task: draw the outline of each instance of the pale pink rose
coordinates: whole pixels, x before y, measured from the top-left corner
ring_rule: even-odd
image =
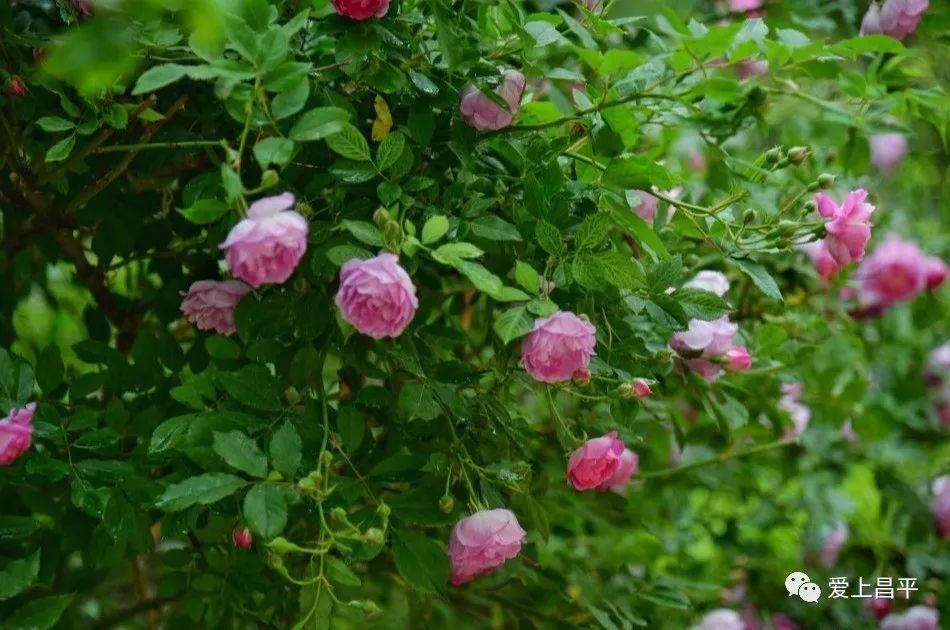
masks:
[[[881,172],[887,174],[894,172],[902,161],[908,149],[908,142],[906,137],[899,133],[884,133],[871,135],[869,139],[871,154],[871,162]]]
[[[705,359],[689,359],[684,362],[689,369],[697,373],[705,380],[711,383],[716,381],[723,374],[723,369],[721,365]]]
[[[856,443],[860,441],[859,437],[855,430],[854,430],[852,421],[849,419],[841,426],[841,435],[844,440],[850,443]]]
[[[335,302],[344,320],[351,324],[361,333],[376,339],[400,336],[413,318],[418,307],[416,289],[407,273],[398,263],[398,257],[390,253],[385,253],[367,260],[353,259],[346,262],[340,270],[340,286],[335,298]]]
[[[528,335],[522,345],[522,364],[526,371],[536,380],[551,383],[569,380],[575,371],[588,367],[591,358],[594,354],[596,329],[591,323],[570,312],[560,311],[550,316],[536,320],[533,329]]]
[[[915,243],[894,237],[890,237],[882,243],[861,263],[855,275],[860,285],[860,299],[863,303],[883,307],[887,307],[897,302],[910,300],[925,289],[927,284],[927,259]]]
[[[730,322],[728,316],[724,315],[716,320],[710,321],[695,319],[689,321],[687,330],[675,333],[672,339],[672,347],[680,353],[700,353],[704,358],[717,357],[725,354],[733,345],[733,338],[738,330],[738,325]]]
[[[227,250],[227,263],[232,274],[256,288],[264,284],[281,284],[291,276],[307,248],[308,225],[303,216],[291,209],[295,201],[293,194],[285,193],[280,195],[261,199],[252,204],[245,219],[241,221],[232,229],[227,238],[219,247]]]
[[[752,358],[746,347],[738,346],[727,351],[725,355],[726,359],[725,369],[732,372],[739,372],[747,370],[751,367],[752,362]]]
[[[936,531],[941,538],[950,538],[950,475],[944,475],[935,479],[932,486],[934,497],[932,505],[932,512]]]
[[[12,409],[4,419],[0,421],[0,466],[9,466],[30,448],[34,429],[33,424],[33,418],[36,407],[35,403],[29,403],[24,408]]]
[[[459,521],[453,529],[447,551],[451,566],[451,580],[453,585],[458,586],[484,574],[490,573],[510,559],[517,556],[526,537],[526,533],[519,524],[515,515],[507,509],[492,509],[478,512]]]
[[[636,472],[638,468],[638,456],[634,451],[625,448],[620,457],[620,464],[616,471],[609,478],[595,488],[600,491],[604,491],[611,490],[618,493],[623,494],[632,477]]]
[[[827,569],[833,568],[841,549],[849,537],[849,529],[845,523],[839,521],[835,525],[833,529],[826,535],[823,541],[819,557],[819,562],[821,566]]]
[[[634,397],[639,399],[647,397],[652,394],[652,389],[649,382],[642,378],[635,378],[631,384],[631,391]]]
[[[705,172],[707,168],[707,164],[705,156],[700,151],[689,151],[686,160],[689,166],[698,172]]]
[[[900,40],[911,34],[916,30],[923,15],[929,7],[929,0],[886,0],[881,7],[876,2],[871,5],[862,21],[861,28],[861,35],[882,34]]]
[[[925,282],[927,290],[933,290],[939,287],[947,278],[950,273],[950,269],[944,261],[935,257],[925,257],[924,263],[925,267]]]
[[[246,528],[233,530],[232,535],[232,540],[235,547],[242,550],[250,547],[253,542],[253,537],[249,529],[245,527]]]
[[[701,620],[699,624],[694,626],[693,630],[744,630],[744,623],[740,615],[735,611],[728,609],[717,609],[707,613]]]
[[[923,605],[917,605],[908,609],[903,613],[893,613],[888,615],[881,621],[880,630],[939,630],[939,612],[934,608]]]
[[[502,81],[494,90],[508,105],[509,112],[483,93],[474,84],[469,84],[461,91],[459,108],[462,119],[465,123],[480,130],[497,130],[509,126],[520,110],[520,104],[525,85],[525,75],[515,70],[504,70],[502,74]]]
[[[660,200],[649,192],[641,190],[636,190],[639,197],[639,204],[635,206],[631,206],[632,211],[645,221],[652,224],[654,220],[658,206]]]
[[[840,267],[828,251],[826,243],[823,241],[812,241],[802,244],[799,248],[807,254],[811,260],[818,274],[823,280],[828,281],[840,271]]]
[[[684,288],[690,288],[699,289],[711,292],[721,297],[727,293],[730,287],[729,281],[725,275],[719,271],[707,270],[702,270],[695,275],[691,280],[684,284]]]
[[[802,383],[787,383],[782,386],[783,396],[778,400],[777,407],[789,414],[793,427],[785,431],[785,438],[796,438],[801,436],[807,428],[811,418],[811,413],[810,408],[803,404],[800,399],[803,389]]]
[[[222,335],[232,335],[236,330],[234,316],[235,308],[240,301],[251,289],[241,281],[219,281],[205,280],[195,282],[191,285],[181,305],[181,309],[188,320],[194,324],[200,330],[215,330]]]
[[[761,8],[764,0],[729,0],[729,8],[735,12],[743,12],[755,10]]]
[[[843,266],[855,261],[861,261],[865,254],[865,248],[870,238],[871,230],[870,218],[875,209],[873,205],[866,203],[867,192],[861,188],[851,192],[840,206],[823,193],[818,193],[815,198],[819,214],[828,220],[825,226],[827,233],[825,243],[829,253],[839,265]]]
[[[933,349],[928,357],[923,374],[925,382],[932,387],[936,387],[950,380],[950,342],[946,342],[941,345]]]
[[[617,438],[616,432],[612,432],[603,436],[589,440],[571,454],[567,467],[567,480],[575,489],[580,491],[598,488],[607,483],[621,468],[621,457],[625,450],[623,442]]]
[[[767,74],[769,70],[769,61],[752,59],[743,59],[735,64],[735,70],[739,79],[743,80]]]
[[[337,13],[348,18],[360,21],[375,17],[379,18],[385,16],[389,8],[390,0],[333,0],[333,4]]]

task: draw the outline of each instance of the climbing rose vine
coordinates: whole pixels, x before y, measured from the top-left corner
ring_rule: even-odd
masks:
[[[949,618],[950,386],[947,39],[950,5],[919,0],[522,1],[453,0],[9,0],[0,9],[0,627],[19,628],[657,627],[713,630],[824,627],[937,628]],[[785,590],[792,572],[823,592],[813,604]],[[831,596],[843,579],[850,596]]]

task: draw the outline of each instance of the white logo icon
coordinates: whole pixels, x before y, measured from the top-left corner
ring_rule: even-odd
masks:
[[[789,596],[796,595],[800,597],[803,601],[811,603],[817,602],[821,595],[821,588],[816,584],[811,582],[809,577],[804,572],[793,572],[786,577],[785,582],[785,587]]]

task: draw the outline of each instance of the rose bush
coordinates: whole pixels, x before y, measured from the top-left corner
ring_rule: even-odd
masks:
[[[950,450],[947,125],[946,4],[912,0],[818,2],[723,0],[714,2],[361,0],[14,0],[0,4],[0,621],[3,628],[176,627],[645,627],[680,628],[936,627],[949,616]],[[914,578],[908,598],[827,599],[829,578],[849,579]],[[785,576],[803,570],[826,594],[814,605],[786,594]]]

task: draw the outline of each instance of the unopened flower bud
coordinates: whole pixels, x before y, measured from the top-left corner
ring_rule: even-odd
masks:
[[[836,178],[834,175],[825,173],[819,176],[816,180],[820,188],[825,190],[830,188],[834,185]]]
[[[377,615],[382,611],[377,604],[371,600],[352,600],[347,602],[347,606],[360,610],[369,615]]]
[[[803,206],[807,213],[811,213],[817,211],[817,206],[814,200],[809,200]]]
[[[743,217],[743,224],[750,224],[754,222],[757,218],[757,214],[755,210],[751,208],[745,210]]]
[[[330,514],[333,519],[340,522],[345,521],[347,517],[347,513],[342,507],[336,507],[331,510]]]
[[[379,207],[373,214],[373,220],[376,225],[382,230],[388,222],[392,220],[391,216],[387,209],[383,207]]]
[[[331,465],[333,461],[333,456],[331,452],[327,451],[323,451],[320,456],[321,463],[325,468]]]
[[[291,386],[285,390],[284,395],[288,403],[293,406],[298,404],[301,400],[301,396],[296,388]]]
[[[782,150],[778,147],[774,147],[766,152],[765,157],[766,163],[770,164],[774,164],[779,162],[782,158]]]
[[[576,385],[580,386],[584,386],[589,385],[592,376],[590,370],[586,368],[580,368],[574,372],[572,376],[572,380]]]
[[[752,359],[750,354],[746,348],[741,346],[730,349],[726,354],[726,364],[725,366],[728,371],[735,372],[743,371],[747,370],[751,367]]]
[[[11,96],[16,98],[23,97],[26,93],[26,85],[20,77],[14,75],[9,78],[8,82],[7,91]]]
[[[647,397],[653,392],[648,381],[643,378],[635,378],[631,384],[631,392],[634,397],[639,399]]]
[[[376,546],[381,545],[385,542],[385,534],[380,528],[369,528],[363,535],[363,540],[368,544]]]
[[[383,503],[378,506],[377,511],[381,518],[387,521],[391,513],[391,508],[387,504]]]
[[[232,540],[236,548],[241,549],[247,549],[253,544],[253,536],[247,527],[241,529],[235,529],[232,533]]]
[[[385,246],[391,251],[398,251],[403,237],[402,229],[398,222],[391,220],[384,225],[383,232],[383,241]]]
[[[271,169],[263,171],[261,178],[260,187],[262,190],[271,188],[277,185],[279,181],[279,176],[277,172]]]
[[[449,514],[453,511],[454,507],[454,498],[449,495],[445,495],[440,498],[438,506],[440,511],[445,514]]]
[[[631,383],[626,382],[619,385],[616,391],[617,395],[621,398],[629,398],[633,397],[633,387]]]
[[[801,165],[806,161],[809,155],[809,151],[807,147],[798,146],[790,148],[787,154],[787,158],[789,162],[795,165]]]
[[[281,555],[298,551],[300,548],[299,546],[282,537],[277,537],[266,544],[268,549],[277,554]]]

